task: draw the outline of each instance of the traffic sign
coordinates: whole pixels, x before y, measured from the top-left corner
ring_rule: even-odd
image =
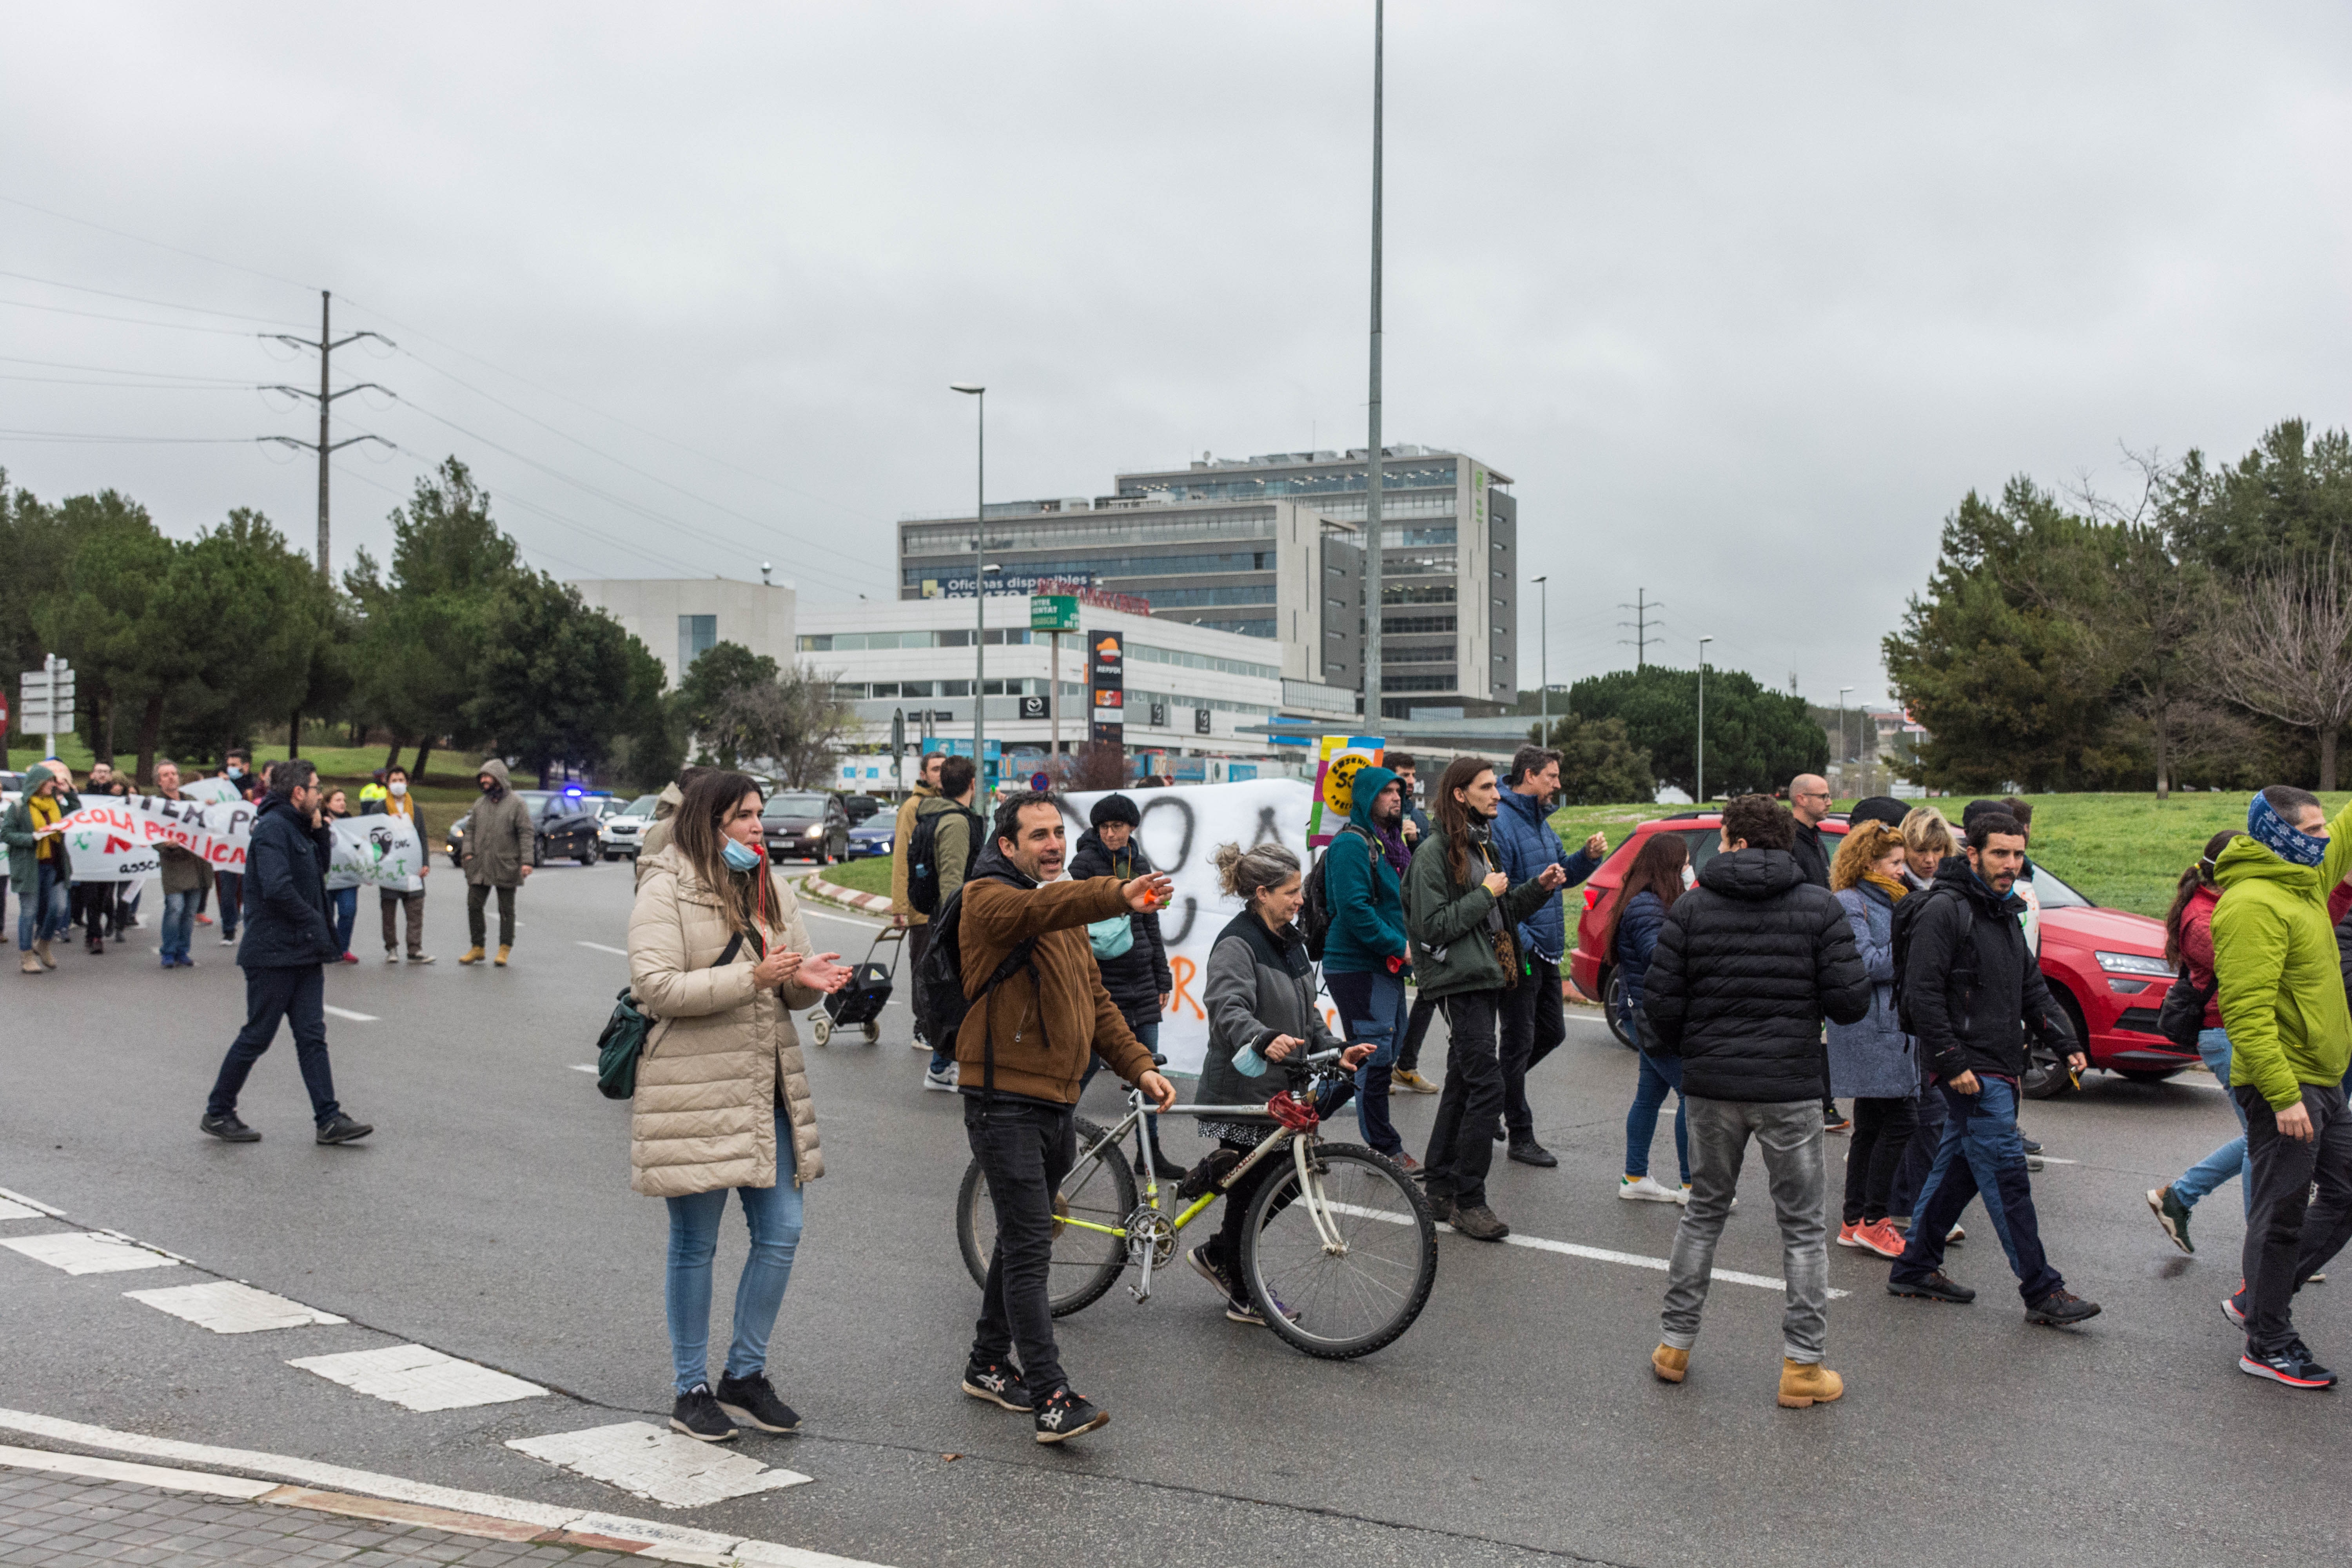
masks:
[[[1076,632],[1079,628],[1079,601],[1075,595],[1032,595],[1030,603],[1032,632]]]
[[[1031,775],[1030,786],[1033,791],[1043,793],[1049,790],[1051,783],[1050,775],[1042,770]]]

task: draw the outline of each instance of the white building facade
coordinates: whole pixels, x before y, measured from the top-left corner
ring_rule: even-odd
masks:
[[[663,664],[670,689],[675,689],[697,656],[721,641],[738,644],[784,667],[793,663],[797,597],[791,584],[714,579],[585,580],[570,583],[588,605],[604,610],[646,645]]]

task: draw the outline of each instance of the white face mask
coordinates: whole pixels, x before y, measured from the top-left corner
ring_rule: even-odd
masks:
[[[404,796],[407,792],[407,784],[405,781],[393,781],[387,786],[389,794],[394,797]]]
[[[1695,867],[1686,862],[1681,872],[1681,879],[1683,887],[1686,891],[1695,887],[1697,879]]]

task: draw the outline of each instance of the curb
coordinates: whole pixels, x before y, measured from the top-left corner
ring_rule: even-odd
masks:
[[[814,871],[800,879],[802,886],[816,896],[836,903],[868,912],[887,915],[891,912],[891,900],[888,896],[858,891],[830,883]]]

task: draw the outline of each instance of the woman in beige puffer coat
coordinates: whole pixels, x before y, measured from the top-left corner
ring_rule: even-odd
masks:
[[[850,978],[835,953],[814,954],[791,886],[777,878],[760,851],[761,794],[749,775],[715,770],[694,782],[675,816],[676,837],[646,865],[629,928],[632,993],[654,1023],[638,1067],[631,1127],[632,1188],[667,1200],[670,1221],[667,1305],[677,1384],[672,1426],[706,1442],[731,1439],[737,1420],[776,1433],[796,1429],[799,1417],[776,1396],[765,1374],[767,1341],[783,1298],[802,1227],[803,1184],[824,1173],[815,1117],[791,1010],[810,1007]],[[732,1341],[716,1393],[708,1383],[709,1326],[716,1237],[730,1190],[739,1194],[751,1229],[751,1251],[737,1291]]]

